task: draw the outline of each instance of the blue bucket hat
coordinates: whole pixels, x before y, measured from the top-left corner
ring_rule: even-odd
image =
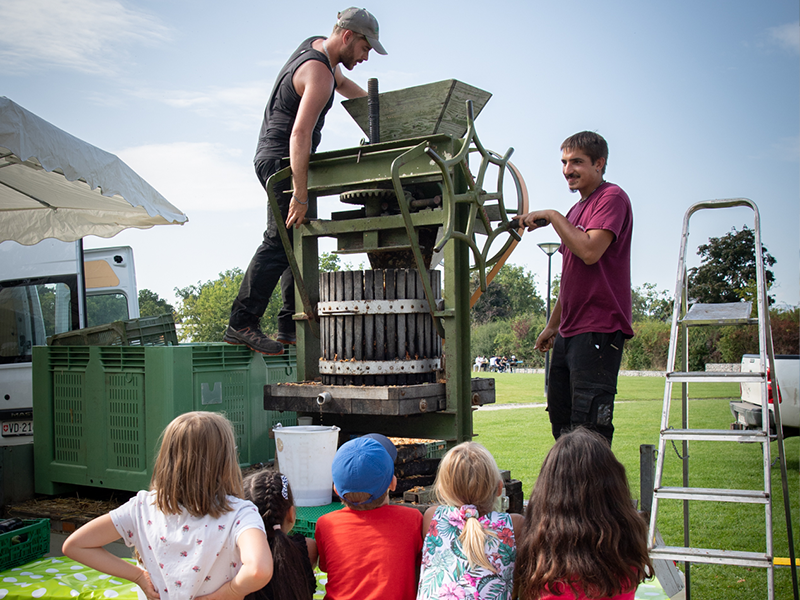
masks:
[[[380,442],[372,438],[362,437],[347,442],[340,447],[335,456],[332,466],[333,481],[339,495],[343,497],[348,493],[357,492],[369,493],[370,497],[365,501],[352,504],[365,504],[371,502],[380,497],[389,489],[394,475],[394,466],[392,458]]]

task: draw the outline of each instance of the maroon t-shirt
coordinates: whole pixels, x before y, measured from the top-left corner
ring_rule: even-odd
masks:
[[[561,318],[559,332],[563,338],[589,332],[610,333],[620,330],[627,337],[633,337],[631,322],[631,299],[630,254],[633,220],[632,208],[627,194],[617,185],[607,182],[602,184],[584,201],[579,202],[572,207],[566,216],[570,223],[583,231],[598,229],[611,231],[614,235],[613,241],[598,262],[588,266],[562,243],[559,250],[562,254],[562,275],[560,285]]]

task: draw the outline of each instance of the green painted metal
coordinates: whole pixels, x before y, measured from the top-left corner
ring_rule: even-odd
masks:
[[[309,383],[319,376],[319,333],[314,308],[319,301],[317,241],[318,237],[336,237],[338,253],[410,250],[410,261],[404,268],[427,269],[417,236],[421,228],[439,227],[442,232],[436,249],[443,254],[443,307],[434,301],[429,278],[421,277],[437,331],[443,339],[444,372],[447,394],[446,411],[397,417],[320,412],[322,422],[340,426],[344,433],[378,431],[389,435],[446,440],[451,444],[470,439],[473,435],[470,345],[470,270],[478,270],[482,290],[486,288],[485,273],[519,234],[510,229],[510,214],[519,211],[505,207],[503,196],[503,177],[512,149],[502,156],[484,149],[476,133],[471,103],[467,101],[465,137],[435,134],[316,154],[311,157],[308,175],[309,221],[294,232],[293,245],[283,227],[281,235],[297,285],[297,300],[304,312],[294,316],[298,323],[298,380]],[[401,214],[376,215],[378,202],[366,200],[364,210],[341,213],[341,220],[315,220],[318,198],[343,193],[393,188]],[[416,193],[416,197],[431,198],[431,189],[442,196],[441,208],[412,211],[406,195]],[[282,219],[271,185],[289,176],[289,168],[273,175],[267,183],[271,209],[278,220]],[[489,166],[497,167],[497,191],[483,190]],[[480,153],[481,161],[475,178],[468,169],[469,154]],[[493,243],[502,235],[510,237],[501,252],[488,256]],[[520,184],[512,170],[518,199],[521,195]],[[487,236],[483,246],[478,243],[477,235]]]
[[[469,125],[463,111],[464,104],[468,99],[474,103],[476,117],[491,97],[490,93],[454,79],[451,79],[379,94],[381,140],[385,141],[440,134],[445,134],[458,138],[463,136]],[[345,100],[342,104],[366,135],[369,136],[369,118],[367,97]]]

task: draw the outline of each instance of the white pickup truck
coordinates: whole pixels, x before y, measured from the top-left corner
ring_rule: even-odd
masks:
[[[800,355],[775,355],[775,365],[779,389],[781,417],[784,437],[800,435]],[[732,401],[729,406],[736,421],[731,428],[744,429],[762,428],[761,409],[761,398],[759,385],[754,383],[741,383],[741,401]],[[747,354],[742,357],[741,372],[762,372],[760,355]],[[768,380],[769,402],[772,403],[775,395],[772,374],[767,370]],[[774,407],[770,405],[770,427],[774,432]]]

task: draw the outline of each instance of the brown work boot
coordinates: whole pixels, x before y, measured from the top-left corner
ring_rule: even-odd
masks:
[[[283,344],[268,337],[258,327],[246,327],[238,330],[234,329],[229,325],[226,330],[223,339],[227,343],[239,345],[245,345],[252,350],[267,355],[279,355],[283,354],[284,350]]]

